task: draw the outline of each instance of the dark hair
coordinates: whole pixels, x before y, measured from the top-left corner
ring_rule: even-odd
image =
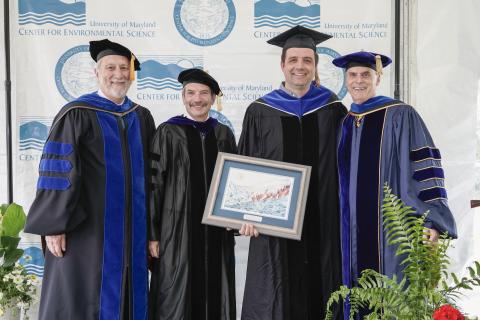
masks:
[[[282,50],[281,58],[281,62],[284,63],[286,58],[286,51],[290,48],[285,49],[284,47]],[[319,57],[318,53],[316,51],[314,52],[315,66],[317,66],[318,65]]]

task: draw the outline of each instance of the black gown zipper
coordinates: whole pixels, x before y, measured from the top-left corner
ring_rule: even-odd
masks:
[[[205,319],[209,319],[209,314],[208,301],[209,303],[208,294],[208,288],[209,284],[208,269],[209,264],[208,263],[209,250],[208,245],[208,228],[205,224],[204,229],[204,236],[205,246],[204,244],[205,252]],[[207,199],[208,193],[207,172],[206,155],[206,151],[205,144],[206,134],[200,132],[202,150],[203,170],[204,176],[205,200]]]

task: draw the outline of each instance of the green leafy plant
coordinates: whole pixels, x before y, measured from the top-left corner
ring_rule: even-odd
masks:
[[[36,276],[27,274],[23,266],[17,262],[25,252],[17,247],[21,239],[19,235],[23,229],[26,221],[26,216],[22,207],[16,204],[0,205],[0,316],[4,314],[5,310],[16,307],[24,309],[24,319],[27,319],[26,313],[30,306],[36,293],[36,289],[38,284],[38,280]],[[28,260],[29,257],[24,257]]]
[[[8,267],[14,265],[17,260],[22,256],[23,250],[18,248],[18,244],[20,241],[19,233],[22,231],[26,221],[26,216],[22,207],[16,204],[6,205],[5,204],[0,207],[0,221],[1,219],[0,228],[0,258],[3,258],[2,267]]]
[[[386,232],[388,244],[397,246],[395,255],[404,257],[401,263],[404,267],[403,278],[400,282],[395,275],[391,278],[369,269],[363,271],[358,281],[358,286],[351,288],[342,285],[337,291],[333,292],[327,304],[326,319],[332,319],[332,310],[334,306],[348,300],[350,304],[350,319],[355,319],[355,315],[363,308],[367,308],[371,311],[364,319],[431,320],[435,311],[446,304],[453,304],[460,294],[461,289],[470,290],[480,285],[480,263],[476,261],[472,267],[468,267],[469,276],[460,279],[453,273],[446,272],[450,262],[447,253],[450,244],[450,240],[447,234],[441,235],[438,244],[431,244],[425,240],[427,235],[423,224],[429,212],[417,217],[414,210],[404,204],[385,183],[384,189],[384,198],[382,207],[383,217],[383,225]],[[453,280],[453,284],[449,285],[449,279]]]

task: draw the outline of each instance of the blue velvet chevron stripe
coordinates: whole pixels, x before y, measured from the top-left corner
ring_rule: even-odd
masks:
[[[52,172],[67,173],[71,171],[72,167],[72,166],[71,162],[67,160],[49,159],[43,159],[40,161],[39,170],[42,172]]]
[[[420,149],[414,150],[410,152],[410,160],[416,162],[417,162],[429,159],[440,160],[441,158],[440,152],[438,148],[425,147]]]
[[[119,130],[116,117],[110,114],[103,112],[97,112],[97,116],[102,131],[104,142],[104,155],[106,170],[106,176],[104,223],[104,240],[101,289],[100,296],[100,302],[99,319],[103,320],[118,319],[121,307],[122,275],[124,267],[124,244],[125,187],[124,164],[122,154],[122,148]]]
[[[71,184],[68,178],[64,177],[56,177],[44,176],[40,176],[37,183],[37,189],[58,190],[67,190],[71,185]]]
[[[62,156],[67,156],[73,152],[73,148],[72,144],[52,141],[49,141],[45,144],[44,149],[44,154],[48,154]]]
[[[350,171],[352,131],[354,116],[347,116],[343,122],[341,130],[342,130],[341,137],[338,148],[338,166],[340,189],[341,221],[340,220],[341,230],[342,277],[343,284],[349,287],[352,287],[351,268],[350,228],[350,217],[349,194]],[[350,305],[348,299],[344,304],[344,314],[347,315],[350,313]]]
[[[133,319],[147,319],[148,303],[147,305],[148,294],[148,277],[146,247],[147,249],[146,204],[145,175],[145,165],[143,159],[143,150],[140,125],[137,113],[133,112],[126,117],[128,124],[128,139],[131,161],[131,167],[132,191],[132,229],[131,244],[132,252],[131,256],[132,276],[133,304]]]
[[[420,182],[432,179],[443,179],[445,178],[443,169],[440,167],[429,167],[427,168],[421,169],[414,172],[413,177],[416,180]]]
[[[439,186],[435,186],[437,187],[434,187],[422,190],[419,193],[418,198],[425,202],[432,201],[438,199],[447,199],[447,194],[445,188]]]

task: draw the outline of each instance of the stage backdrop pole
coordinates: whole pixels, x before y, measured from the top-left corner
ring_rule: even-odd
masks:
[[[13,186],[12,163],[12,137],[11,114],[11,86],[10,63],[10,36],[9,5],[9,0],[5,0],[4,3],[4,30],[5,64],[6,75],[5,80],[5,94],[6,106],[5,104],[6,116],[5,120],[6,122],[6,138],[7,160],[7,193],[8,203],[13,202]]]

